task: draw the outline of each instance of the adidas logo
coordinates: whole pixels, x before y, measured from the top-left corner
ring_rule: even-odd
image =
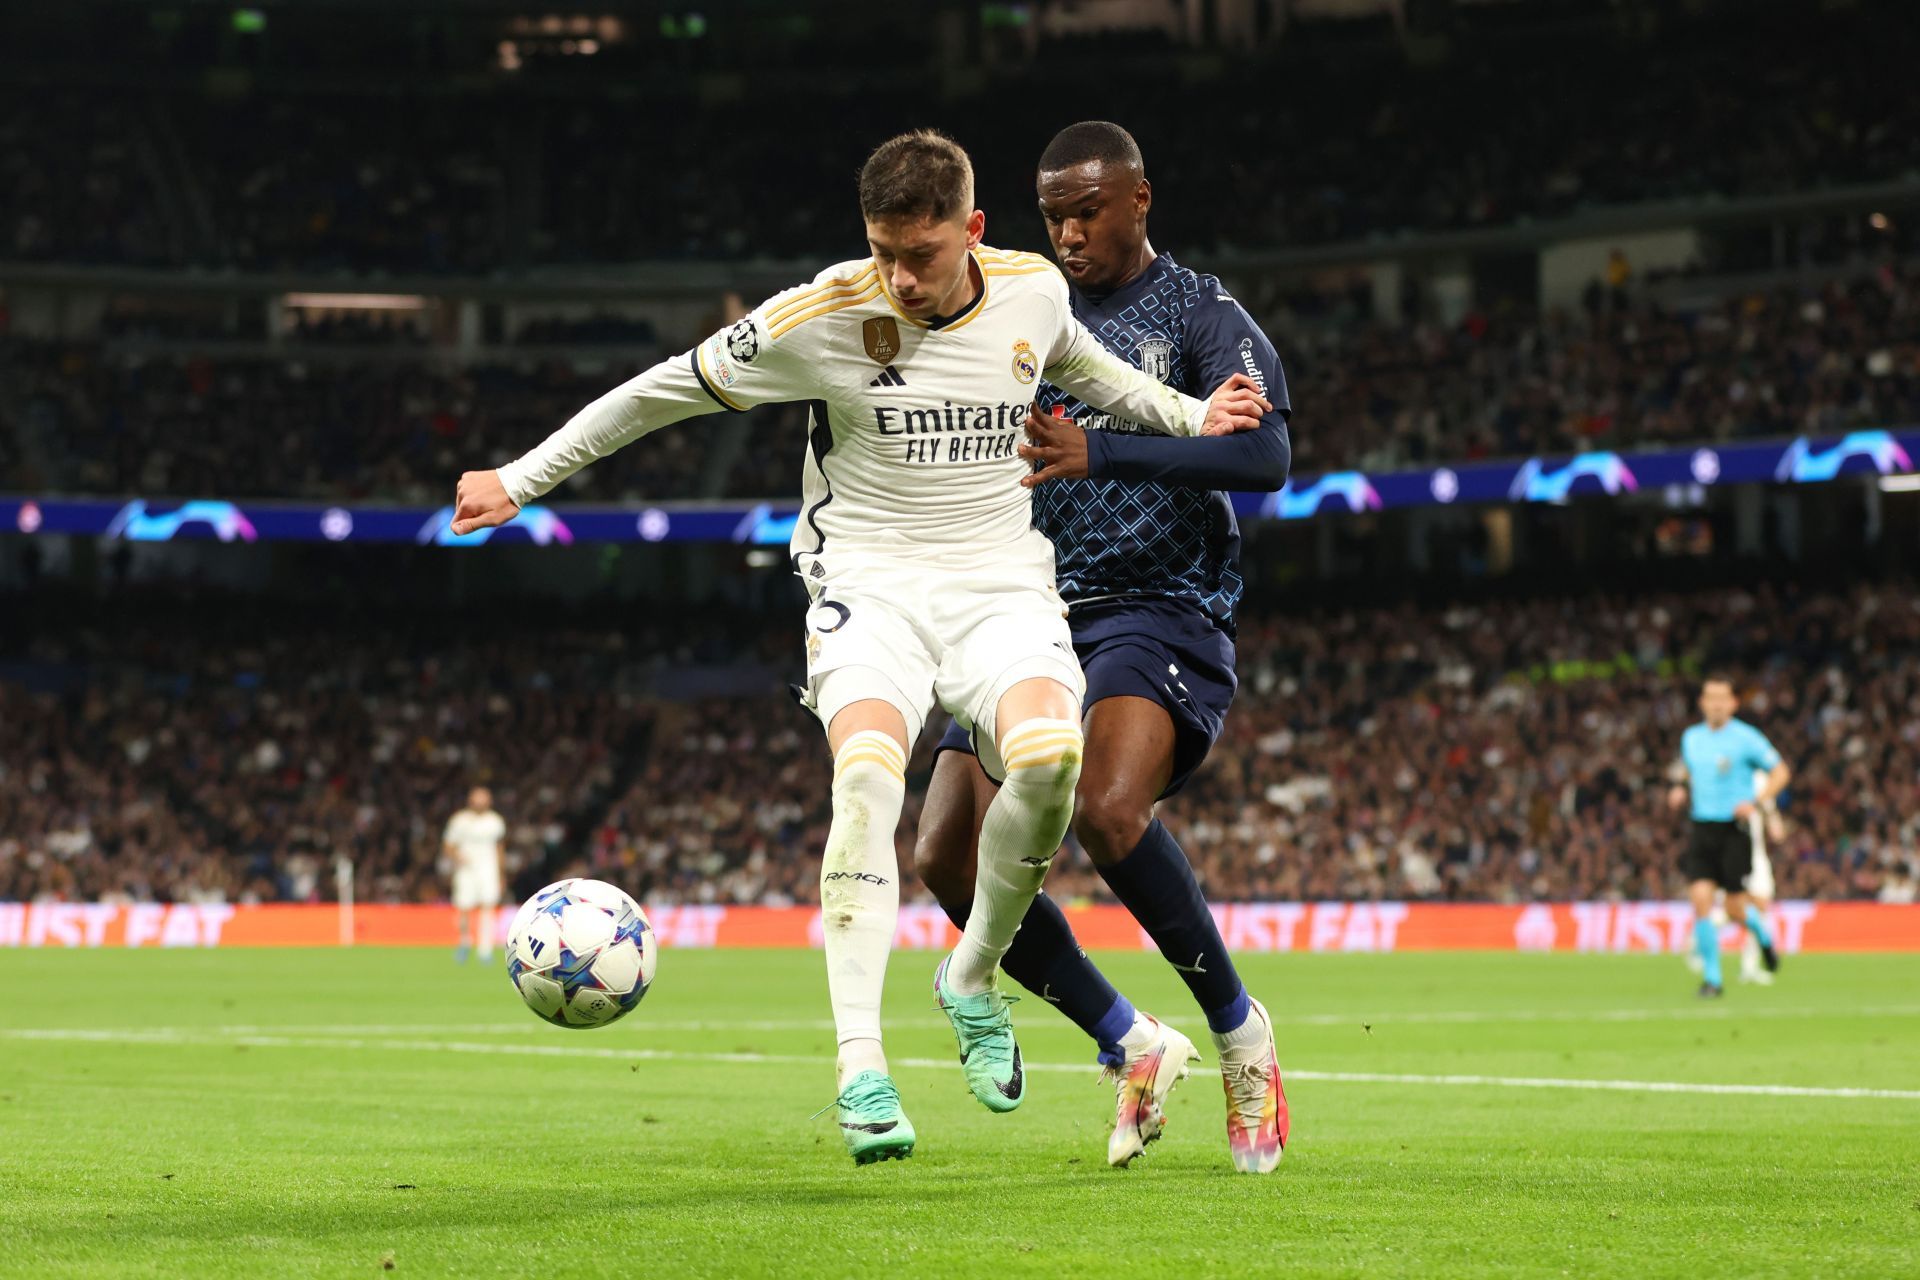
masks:
[[[880,375],[868,384],[873,387],[894,386],[906,386],[905,380],[894,366],[889,364]]]

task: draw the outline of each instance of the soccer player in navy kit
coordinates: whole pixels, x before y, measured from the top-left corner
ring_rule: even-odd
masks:
[[[1222,1063],[1230,1150],[1237,1170],[1265,1173],[1278,1166],[1289,1122],[1269,1017],[1242,986],[1185,854],[1153,813],[1157,800],[1176,793],[1205,759],[1235,691],[1233,610],[1241,594],[1238,527],[1224,489],[1275,491],[1286,481],[1290,460],[1286,383],[1272,344],[1215,278],[1188,270],[1152,248],[1145,233],[1152,195],[1137,143],[1117,124],[1084,121],[1058,133],[1041,156],[1036,189],[1053,248],[1072,285],[1072,311],[1110,350],[1175,387],[1210,386],[1232,372],[1251,375],[1274,407],[1254,431],[1206,440],[1174,440],[1088,409],[1057,388],[1042,386],[1022,454],[1034,463],[1034,524],[1054,542],[1058,584],[1086,679],[1085,752],[1073,829],[1103,878],[1180,972],[1206,1015]],[[1187,1037],[1133,1008],[1081,952],[1058,906],[1042,892],[1024,919],[1001,967],[1089,1032],[1117,1081],[1117,1111],[1108,1160],[1124,1166],[1160,1133],[1164,1098],[1198,1055]],[[970,910],[978,827],[995,788],[957,724],[941,742],[919,830],[916,868],[949,915],[963,926]]]

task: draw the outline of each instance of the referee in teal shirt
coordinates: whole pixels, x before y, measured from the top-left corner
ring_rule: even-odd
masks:
[[[1672,787],[1668,803],[1676,812],[1689,804],[1693,828],[1679,866],[1690,882],[1690,895],[1695,914],[1695,943],[1702,961],[1701,998],[1716,998],[1723,994],[1718,931],[1711,918],[1716,888],[1724,891],[1727,917],[1742,921],[1758,943],[1768,972],[1778,970],[1778,956],[1766,923],[1745,892],[1744,881],[1754,862],[1748,822],[1757,805],[1764,805],[1785,789],[1791,772],[1763,733],[1733,715],[1738,703],[1730,679],[1716,674],[1705,679],[1698,704],[1705,719],[1682,734],[1681,754],[1688,782]],[[1756,790],[1753,780],[1756,770],[1766,771],[1765,781]]]

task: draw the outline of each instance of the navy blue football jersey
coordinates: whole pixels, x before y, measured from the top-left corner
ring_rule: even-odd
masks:
[[[1280,362],[1270,341],[1215,277],[1187,270],[1162,253],[1140,276],[1105,298],[1071,290],[1074,315],[1114,353],[1180,391],[1203,399],[1236,371],[1252,377],[1275,408],[1255,432],[1204,441],[1171,440],[1106,413],[1094,412],[1060,389],[1044,384],[1036,398],[1040,413],[1068,417],[1089,430],[1089,479],[1049,481],[1035,489],[1034,524],[1054,542],[1059,592],[1069,604],[1119,596],[1150,596],[1190,602],[1232,634],[1234,609],[1242,593],[1237,520],[1225,492],[1202,486],[1230,483],[1241,489],[1278,489],[1284,482],[1290,454],[1286,419],[1291,408]]]

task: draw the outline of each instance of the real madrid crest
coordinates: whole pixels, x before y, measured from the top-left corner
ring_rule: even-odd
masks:
[[[1040,368],[1039,361],[1027,340],[1018,340],[1013,345],[1012,368],[1015,377],[1023,385],[1033,383],[1039,374]]]
[[[1137,347],[1137,362],[1140,369],[1149,376],[1163,383],[1169,382],[1172,374],[1171,365],[1172,342],[1164,339],[1154,338],[1141,341]]]

